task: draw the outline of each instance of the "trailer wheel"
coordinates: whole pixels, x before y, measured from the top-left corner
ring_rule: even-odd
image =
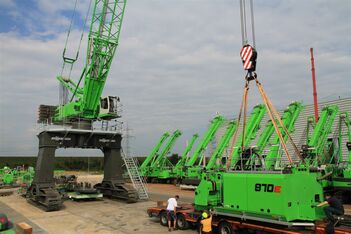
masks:
[[[178,228],[181,230],[185,230],[189,228],[190,224],[189,223],[185,218],[183,214],[178,214],[177,217],[176,223]]]
[[[147,213],[149,217],[153,217],[153,216],[152,212],[147,211]]]
[[[164,226],[168,226],[168,217],[166,212],[164,211],[162,211],[159,216],[160,222],[161,225]]]
[[[235,234],[235,232],[232,227],[229,223],[224,221],[225,222],[221,222],[219,226],[218,230],[220,234]]]

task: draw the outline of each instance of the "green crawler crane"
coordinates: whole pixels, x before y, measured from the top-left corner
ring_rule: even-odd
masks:
[[[117,121],[121,116],[117,109],[120,98],[113,96],[101,97],[118,46],[126,4],[126,0],[95,0],[91,2],[92,15],[89,29],[87,50],[84,67],[77,82],[72,80],[70,75],[74,64],[78,58],[78,52],[75,58],[65,57],[66,47],[63,54],[63,64],[61,73],[57,78],[60,83],[60,105],[56,106],[39,105],[39,116],[38,123],[50,123],[38,134],[39,142],[39,149],[34,178],[26,194],[27,199],[49,211],[61,209],[63,201],[55,186],[54,176],[55,154],[56,149],[63,148],[100,149],[104,155],[104,175],[101,183],[94,184],[94,189],[98,190],[105,196],[126,200],[130,202],[136,202],[139,198],[137,186],[133,183],[133,185],[127,184],[123,176],[125,160],[121,148],[122,135],[115,126],[114,129],[109,123],[116,125]],[[66,65],[71,68],[68,76],[62,75]],[[97,129],[97,125],[101,122],[102,128]],[[65,48],[69,37],[69,29]]]
[[[150,153],[143,162],[139,168],[140,172],[142,176],[147,176],[149,173],[151,164],[154,159],[157,155],[157,154],[160,149],[162,145],[169,136],[170,134],[167,132],[165,132],[161,137],[157,144],[155,146]]]
[[[182,154],[181,158],[180,159],[177,163],[174,168],[174,172],[175,172],[177,178],[182,176],[184,165],[186,164],[188,157],[189,154],[191,150],[192,149],[195,142],[199,136],[198,134],[194,134],[192,137],[192,138],[189,143],[186,147]]]
[[[215,134],[224,121],[224,118],[221,116],[216,116],[211,122],[210,126],[197,146],[195,150],[192,155],[186,163],[183,169],[184,173],[181,174],[179,179],[181,179],[183,184],[198,184],[201,174],[203,167],[199,165],[201,165],[202,157],[203,159],[203,154],[207,146],[212,140],[214,138]],[[195,165],[197,161],[198,159],[199,161],[198,165]]]
[[[117,106],[118,98],[113,96],[109,96],[105,98],[100,98],[105,85],[116,50],[119,44],[119,40],[125,9],[126,1],[122,0],[106,1],[96,0],[93,9],[93,15],[89,30],[87,52],[84,69],[77,83],[72,80],[68,77],[61,75],[57,77],[58,81],[71,92],[70,102],[59,105],[56,111],[52,122],[63,123],[75,122],[79,119],[94,121],[98,119],[103,119],[108,120],[120,117],[117,111]],[[72,63],[76,60],[64,57],[64,63]]]
[[[330,168],[329,170],[332,171],[332,179],[331,186],[333,190],[341,193],[343,197],[344,202],[351,203],[351,122],[350,117],[348,112],[340,113],[339,124],[338,128],[339,134],[338,139],[339,143],[338,150],[335,152],[340,155],[335,155],[336,160],[332,158]],[[342,146],[343,148],[343,140],[346,135],[346,146],[348,153],[347,158],[346,156],[346,161],[344,160]],[[346,131],[345,135],[343,135],[343,126],[345,127]]]
[[[171,176],[168,173],[168,171],[172,170],[173,166],[173,165],[168,159],[166,156],[174,145],[176,141],[182,134],[181,130],[176,130],[172,135],[167,143],[160,153],[151,164],[149,173],[147,177],[152,180],[165,180]]]
[[[162,171],[159,172],[158,179],[157,177],[158,182],[163,181],[174,184],[178,183],[178,179],[183,172],[183,168],[186,161],[188,157],[188,155],[192,148],[195,142],[198,137],[198,134],[193,134],[192,138],[188,144],[187,145],[176,165],[171,167],[162,168]]]
[[[312,152],[311,158],[302,158],[289,133],[290,131],[283,122],[264,89],[255,71],[256,67],[257,53],[255,47],[254,24],[251,20],[252,36],[252,44],[247,36],[246,29],[246,5],[248,5],[253,20],[253,5],[252,1],[246,4],[244,0],[240,0],[241,25],[242,29],[242,47],[240,54],[244,68],[247,72],[245,79],[245,84],[240,113],[244,110],[245,116],[249,86],[249,82],[254,80],[261,95],[268,114],[273,124],[275,132],[278,136],[283,149],[290,163],[280,170],[244,170],[244,164],[243,159],[251,156],[247,152],[248,147],[258,125],[258,118],[251,118],[246,129],[245,124],[246,120],[244,117],[244,132],[248,131],[248,136],[244,136],[238,141],[231,160],[227,165],[228,171],[215,173],[204,173],[201,182],[195,192],[195,210],[213,209],[214,218],[218,217],[218,230],[222,233],[233,233],[240,232],[242,222],[250,221],[252,226],[264,223],[276,226],[284,226],[290,229],[315,226],[315,221],[324,218],[323,208],[315,206],[324,200],[321,172],[310,167],[309,162],[313,163],[318,156],[314,157],[315,150],[308,147]],[[296,165],[289,154],[284,137],[281,133],[283,129],[301,162],[301,165]],[[319,135],[320,140],[324,142],[324,132],[328,132],[329,124]],[[267,143],[269,137],[265,136],[261,143]],[[260,232],[272,232],[268,229],[261,229]],[[315,146],[319,145],[316,139]],[[269,136],[270,129],[266,132]]]
[[[219,165],[216,165],[217,160],[221,160],[222,159],[224,150],[227,148],[237,126],[237,124],[235,120],[233,120],[229,122],[226,130],[224,134],[221,138],[219,143],[207,164],[205,168],[206,171],[219,169],[223,167],[221,166],[224,164],[220,163]]]
[[[332,131],[332,127],[339,110],[338,106],[334,105],[330,105],[332,106],[327,106],[323,108],[320,116],[318,122],[314,126],[313,132],[311,136],[309,136],[310,128],[307,128],[307,144],[302,146],[303,155],[305,158],[307,163],[312,166],[316,167],[318,166],[327,164],[330,157],[324,153],[328,144],[328,140],[329,136]],[[313,119],[311,117],[308,121],[313,123]]]
[[[299,115],[303,108],[302,104],[298,102],[294,102],[289,105],[287,110],[285,110],[283,115],[282,117],[282,121],[285,127],[288,129],[289,133],[292,133],[294,130],[294,125]],[[272,169],[276,166],[279,161],[280,157],[281,159],[281,154],[279,153],[280,145],[280,141],[278,136],[275,136],[273,140],[267,156],[265,159],[265,166],[268,170]],[[285,141],[287,140],[287,136],[280,126],[279,128],[279,132],[280,131]]]
[[[255,137],[259,128],[259,126],[266,111],[265,105],[261,104],[255,106],[247,122],[246,128],[245,132],[244,147],[248,147],[250,143]],[[230,161],[230,166],[233,167],[236,165],[239,166],[241,159],[240,161],[240,156],[245,149],[242,149],[242,134],[240,134],[240,135],[233,150]]]
[[[315,206],[323,200],[323,190],[326,179],[321,179],[322,174],[316,170],[309,170],[307,166],[302,165],[291,165],[281,170],[270,170],[260,171],[254,170],[246,171],[241,168],[241,170],[230,170],[226,172],[217,172],[205,171],[202,175],[202,179],[195,191],[195,195],[194,202],[196,210],[213,209],[215,214],[249,220],[253,220],[287,226],[301,225],[309,226],[313,225],[314,221],[322,219],[324,215],[322,208]],[[285,112],[282,119],[285,126],[292,132],[294,123],[302,108],[301,103],[292,103]],[[268,143],[270,136],[261,136],[262,139],[260,145],[263,146]],[[323,130],[328,131],[329,127],[327,127]],[[268,134],[270,129],[265,132]]]
[[[206,166],[204,167],[198,166],[193,169],[192,170],[192,177],[190,178],[186,178],[189,182],[190,180],[192,185],[198,185],[200,182],[203,173],[215,173],[220,170],[223,170],[223,163],[222,161],[224,152],[227,148],[235,130],[237,126],[237,121],[233,120],[228,123],[226,130],[224,134],[221,138],[215,150],[211,156]]]

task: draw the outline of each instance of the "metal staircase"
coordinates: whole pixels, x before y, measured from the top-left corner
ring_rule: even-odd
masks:
[[[134,188],[135,188],[138,194],[140,200],[145,200],[149,199],[149,196],[146,188],[144,179],[140,175],[138,167],[133,157],[127,156],[125,155],[123,151],[122,150],[122,154],[121,154],[128,172],[129,178],[130,178]]]

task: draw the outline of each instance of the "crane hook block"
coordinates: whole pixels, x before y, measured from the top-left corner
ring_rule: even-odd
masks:
[[[249,72],[254,72],[256,69],[257,51],[256,52],[255,48],[248,44],[247,44],[243,46],[240,52],[240,54],[242,61],[244,69],[245,70],[246,70]]]

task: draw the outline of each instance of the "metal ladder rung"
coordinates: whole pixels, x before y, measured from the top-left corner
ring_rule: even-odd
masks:
[[[122,157],[123,159],[128,172],[128,174],[133,184],[133,186],[136,190],[140,199],[142,200],[150,198],[149,197],[146,188],[144,184],[145,183],[144,179],[140,176],[139,171],[134,159],[132,157],[128,157],[124,155],[123,150],[122,153]]]

